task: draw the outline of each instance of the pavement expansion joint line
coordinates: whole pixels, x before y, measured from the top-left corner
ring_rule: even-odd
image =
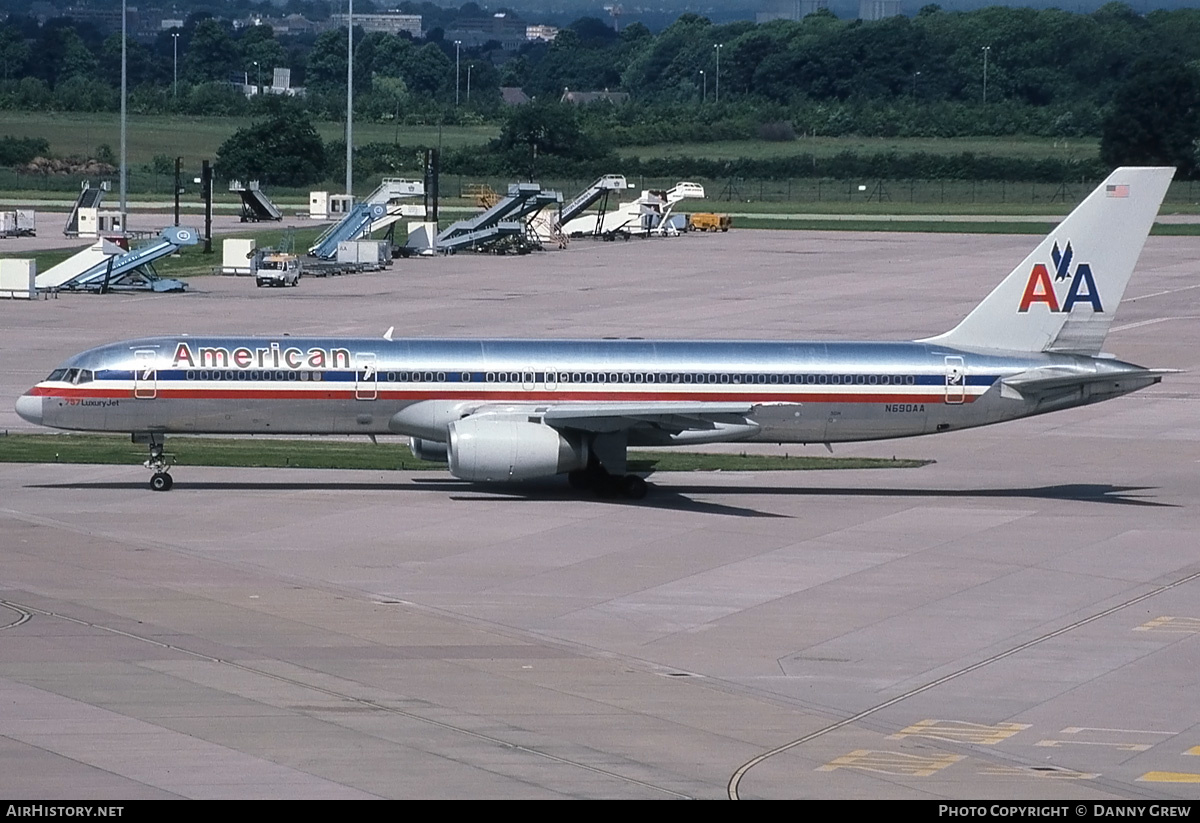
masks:
[[[1,600],[0,604],[22,614],[21,618],[14,626],[24,622],[34,615],[54,618],[106,632],[213,663],[233,668],[249,674],[267,678],[291,686],[316,692],[325,696],[358,704],[369,708],[394,714],[453,733],[460,734],[491,744],[563,765],[577,768],[679,799],[695,799],[689,795],[609,770],[510,742],[504,739],[424,716],[373,700],[313,684],[233,661],[193,651],[181,646],[166,644],[155,639],[63,614]]]
[[[756,756],[739,767],[730,778],[727,789],[729,800],[740,800],[738,791],[740,782],[751,769],[770,758],[849,725],[934,688],[1000,661],[1047,641],[1053,639],[1187,583],[1200,578],[1200,571],[1196,571],[1172,582],[1163,585],[1097,613],[1013,647],[896,696],[888,700],[815,731],[809,734]]]
[[[0,601],[0,606],[8,609],[17,614],[17,619],[13,622],[0,626],[0,630],[15,628],[30,620],[33,616],[31,612],[16,604],[6,601]]]

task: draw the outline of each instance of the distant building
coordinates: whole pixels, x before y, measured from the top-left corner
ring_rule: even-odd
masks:
[[[290,82],[291,69],[284,67],[274,67],[271,85],[264,85],[261,90],[261,94],[268,94],[288,96],[304,96],[306,92],[305,87],[292,87]],[[259,93],[258,85],[250,82],[251,78],[250,73],[244,73],[240,79],[241,83],[236,83],[246,97],[253,97]]]
[[[389,34],[397,34],[405,32],[415,37],[420,37],[422,33],[422,16],[396,13],[365,13],[353,15],[353,19],[356,26],[360,27],[366,32],[381,32]],[[329,19],[334,26],[346,26],[348,17],[344,14],[333,14]]]
[[[775,11],[756,12],[756,23],[761,24],[775,20],[783,20],[798,21],[811,14],[828,9],[829,4],[828,0],[786,0],[785,2],[778,4]]]
[[[264,24],[270,25],[277,36],[313,33],[320,29],[319,25],[300,14],[289,14],[282,18],[268,18],[263,20]]]
[[[531,102],[531,98],[519,87],[500,87],[501,96],[503,104],[508,105],[523,105]]]
[[[859,7],[859,19],[867,21],[874,21],[897,16],[901,14],[901,0],[860,0]]]
[[[506,14],[500,13],[494,15],[459,19],[445,29],[444,40],[449,42],[458,41],[466,48],[479,47],[490,41],[497,41],[505,50],[516,50],[527,42],[526,23],[507,16]]]
[[[185,20],[181,18],[164,18],[159,21],[160,31],[167,31],[173,29],[183,29],[185,22]]]
[[[526,39],[530,41],[540,40],[549,42],[555,40],[559,31],[559,27],[547,25],[528,25],[526,28]]]
[[[31,4],[29,10],[29,15],[38,21],[39,25],[43,24],[49,19],[61,16],[58,8],[52,3],[42,0],[38,0]]]
[[[94,25],[96,29],[105,34],[119,33],[122,28],[122,7],[118,4],[114,7],[101,8],[68,6],[61,11],[61,16],[70,18],[78,22]],[[126,27],[130,33],[138,31],[140,23],[140,18],[136,7],[126,6]]]
[[[629,97],[628,93],[604,91],[586,92],[571,91],[565,88],[560,102],[570,103],[578,105],[584,105],[599,102],[606,102],[616,105],[622,104],[628,101]]]

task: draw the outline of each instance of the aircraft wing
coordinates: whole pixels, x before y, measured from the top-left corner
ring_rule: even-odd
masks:
[[[495,412],[511,413],[517,411],[540,417],[545,424],[554,428],[599,433],[613,432],[643,427],[652,427],[673,432],[693,430],[712,430],[723,424],[746,424],[745,416],[751,412],[753,405],[744,403],[725,403],[661,402],[657,403],[571,403],[527,406],[518,410],[510,406],[495,409],[481,408],[475,413],[484,414]]]
[[[1047,395],[1108,383],[1120,383],[1134,381],[1148,385],[1159,382],[1163,375],[1173,373],[1177,370],[1162,369],[1125,368],[1118,370],[1107,370],[1089,374],[1051,367],[1035,369],[1002,379],[1001,384],[1002,396],[1011,396],[1010,392],[1016,392],[1018,399],[1023,398],[1035,400]]]

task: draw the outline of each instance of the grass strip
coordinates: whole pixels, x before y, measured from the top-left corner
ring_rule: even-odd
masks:
[[[738,217],[734,222],[734,228],[821,231],[948,233],[971,234],[1000,234],[1046,236],[1057,226],[1057,222],[996,221],[992,222],[957,221],[903,221],[875,220],[788,220]],[[1155,223],[1149,234],[1156,236],[1200,236],[1200,224],[1174,224]]]
[[[1047,235],[1058,223],[1052,222],[997,221],[993,222],[943,221],[840,220],[784,220],[764,218],[739,218],[734,220],[734,228],[820,231],[941,233]]]
[[[405,444],[390,442],[372,444],[358,440],[178,437],[167,438],[167,451],[180,466],[197,466],[395,470],[444,470],[444,464],[417,460]],[[630,471],[641,472],[821,470],[835,469],[916,468],[934,461],[924,460],[849,457],[845,458],[711,453],[630,451],[629,458]],[[148,455],[148,447],[130,442],[129,437],[114,435],[41,435],[11,434],[0,437],[0,462],[139,465]]]

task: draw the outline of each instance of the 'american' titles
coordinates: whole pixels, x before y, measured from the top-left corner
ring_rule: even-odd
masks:
[[[189,368],[286,369],[349,369],[351,365],[351,354],[348,349],[315,347],[305,350],[295,347],[281,348],[279,343],[273,342],[266,346],[226,348],[222,347],[198,346],[194,353],[188,342],[179,342],[174,352],[172,366]]]

